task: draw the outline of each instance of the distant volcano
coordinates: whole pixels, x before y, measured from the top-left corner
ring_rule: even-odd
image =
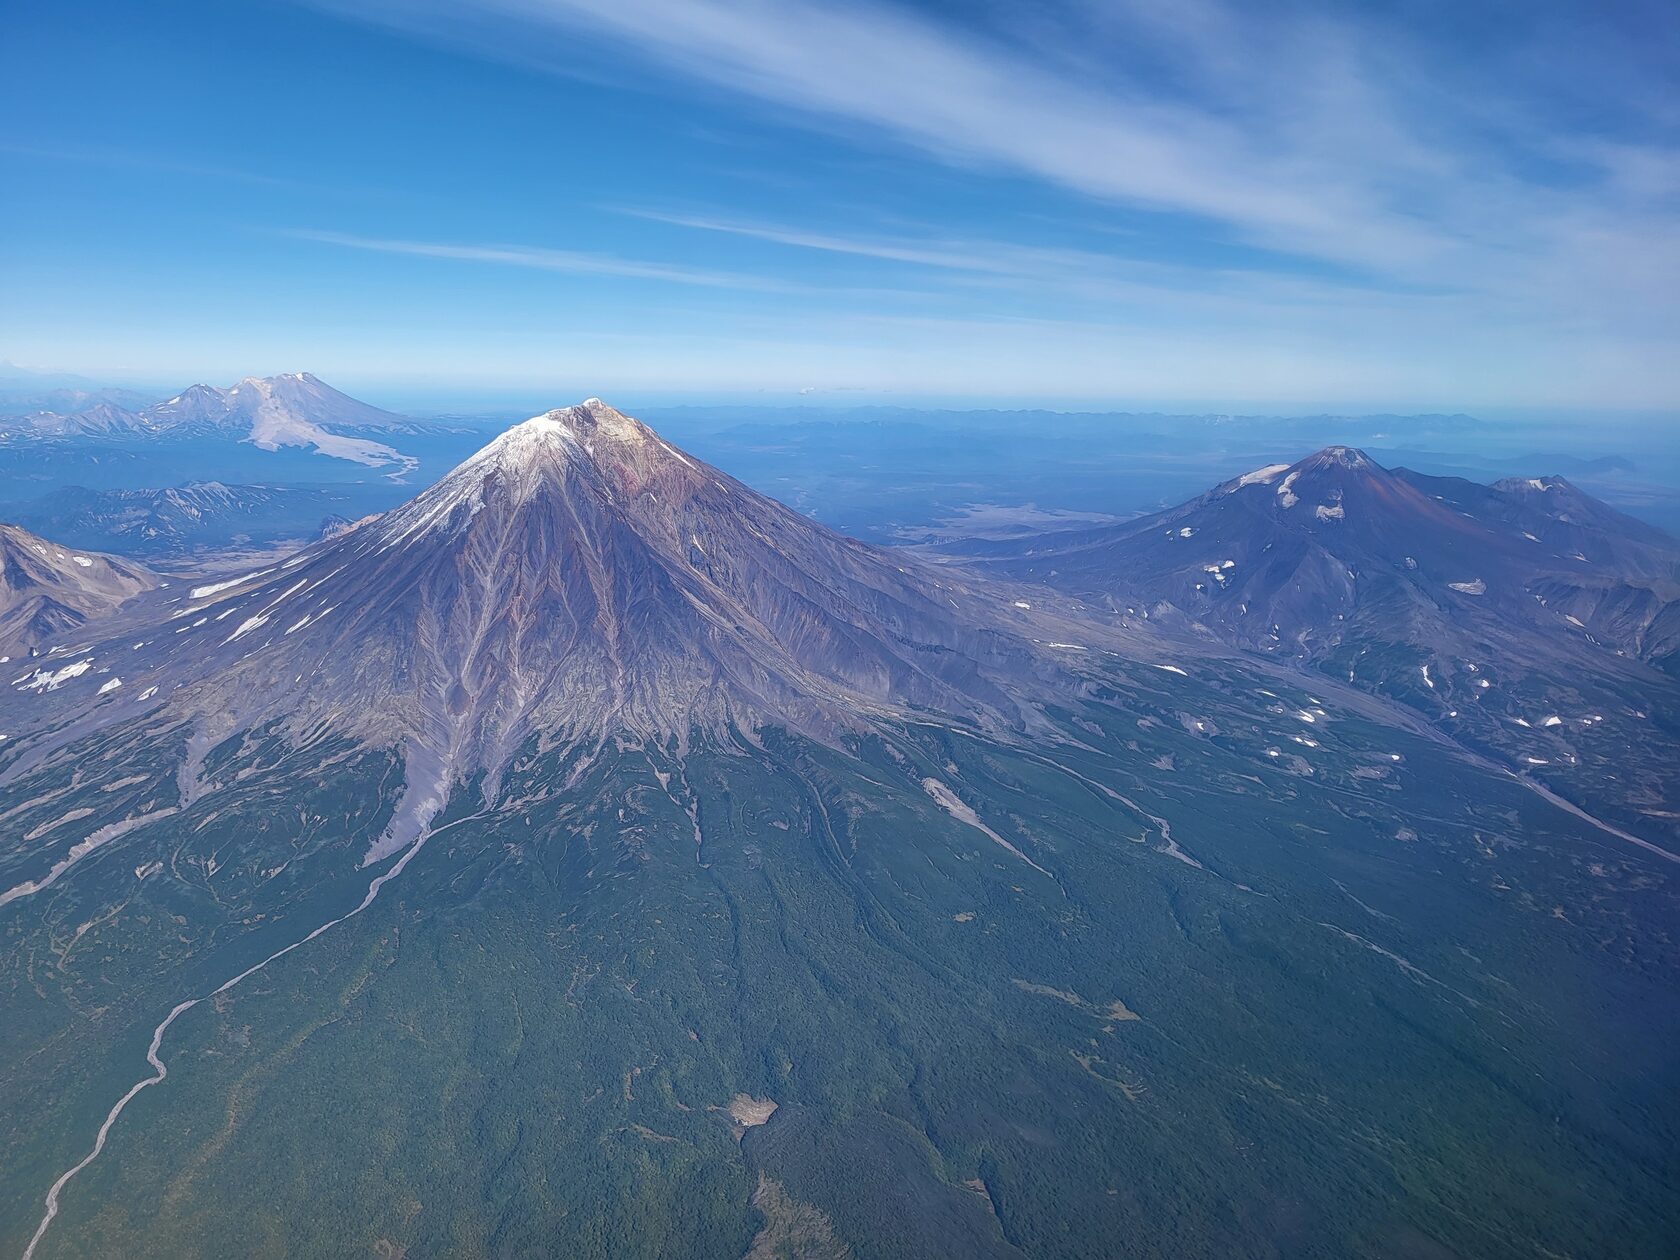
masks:
[[[410,429],[414,422],[347,396],[309,373],[301,372],[263,378],[248,377],[225,389],[199,383],[162,402],[131,411],[105,402],[77,413],[35,413],[14,423],[24,435],[41,437],[100,436],[167,438],[218,437],[248,442],[266,451],[290,447],[310,448],[323,455],[373,467],[395,467],[399,473],[413,470],[418,462],[370,434],[390,435]]]

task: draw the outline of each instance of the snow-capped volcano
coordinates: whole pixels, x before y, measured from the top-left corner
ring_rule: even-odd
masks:
[[[390,626],[419,625],[457,665],[444,706],[505,714],[517,727],[570,728],[617,724],[633,730],[684,733],[692,723],[768,717],[800,724],[843,724],[861,706],[912,704],[968,713],[983,705],[1010,706],[985,666],[998,664],[1000,645],[952,615],[960,587],[902,569],[877,550],[830,532],[675,449],[639,422],[594,399],[515,425],[410,503],[345,536],[337,552],[356,561],[325,588],[391,592]],[[336,566],[336,555],[322,554],[310,568]]]
[[[153,432],[210,433],[233,436],[269,451],[285,446],[309,447],[329,456],[371,466],[399,465],[412,469],[414,462],[385,443],[346,435],[345,430],[388,430],[402,426],[403,418],[353,399],[305,372],[265,378],[249,377],[224,390],[200,384],[139,413],[142,424]]]
[[[131,412],[105,403],[74,414],[42,413],[25,418],[25,432],[39,436],[95,435],[141,437],[219,437],[248,442],[265,451],[295,446],[371,467],[394,467],[399,473],[412,470],[417,462],[384,442],[357,434],[402,432],[413,424],[405,418],[351,398],[304,371],[269,377],[248,377],[225,389],[199,383],[166,400]]]
[[[136,698],[156,684],[163,712],[218,736],[272,722],[296,733],[329,728],[352,738],[405,748],[411,764],[443,783],[475,769],[494,775],[529,737],[616,733],[686,740],[693,731],[779,725],[815,733],[861,728],[881,714],[928,710],[983,724],[1021,725],[1034,692],[1061,667],[1021,631],[1024,615],[993,594],[974,595],[960,578],[925,569],[829,531],[667,444],[639,422],[594,399],[516,424],[418,497],[260,572],[199,588],[123,620],[120,647],[92,647],[96,660],[119,651]]]

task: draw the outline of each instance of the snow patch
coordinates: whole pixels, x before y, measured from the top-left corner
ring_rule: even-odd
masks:
[[[1244,474],[1233,483],[1232,491],[1256,484],[1264,484],[1268,485],[1288,470],[1289,466],[1285,464],[1271,464]]]
[[[36,691],[53,691],[66,682],[85,673],[91,667],[92,657],[65,666],[55,671],[38,669],[14,681],[14,685],[21,690]]]
[[[228,638],[223,641],[223,645],[233,642],[252,630],[256,629],[267,623],[269,617],[263,613],[248,618],[240,624]]]
[[[273,569],[266,569],[217,583],[193,588],[188,595],[191,600],[198,600],[267,575]]]

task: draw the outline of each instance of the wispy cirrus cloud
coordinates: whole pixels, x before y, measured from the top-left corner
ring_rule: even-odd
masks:
[[[674,264],[628,259],[607,254],[514,244],[489,244],[423,241],[364,236],[333,231],[300,229],[285,233],[293,238],[368,252],[453,261],[490,264],[575,275],[616,277],[714,289],[768,292],[801,292],[809,288],[762,275],[693,268]]]
[[[721,217],[629,208],[620,212],[649,221],[818,251],[949,270],[1018,274],[1020,269],[1000,259],[996,243],[973,247],[859,238],[775,223],[749,222]]]
[[[1354,6],[1307,0],[1255,7],[1226,0],[1062,0],[1035,6],[916,7],[879,0],[833,5],[811,0],[355,0],[312,2],[443,44],[557,74],[737,107],[744,127],[805,127],[864,151],[929,162],[974,190],[973,206],[1012,204],[1012,211],[951,229],[952,204],[933,206],[920,228],[881,230],[904,215],[861,185],[846,207],[818,198],[773,220],[755,207],[702,213],[640,212],[676,227],[897,266],[929,289],[1015,295],[992,311],[1037,316],[1051,299],[1199,315],[1251,337],[1272,335],[1280,320],[1333,356],[1355,335],[1413,361],[1475,344],[1510,381],[1563,354],[1642,377],[1653,397],[1680,384],[1661,347],[1680,331],[1680,118],[1672,90],[1679,23],[1669,6],[1638,0],[1581,19],[1553,6],[1495,0],[1468,12],[1458,5]],[[1019,211],[1033,186],[1081,226],[1057,249],[1054,230],[1034,230]],[[732,262],[775,284],[776,268],[751,259]],[[1106,219],[1126,230],[1108,251],[1100,242]]]
[[[1361,263],[1426,254],[1441,244],[1432,232],[1372,201],[1355,183],[1305,180],[1298,158],[1256,143],[1251,131],[1217,109],[1201,108],[1115,82],[1080,77],[996,41],[943,26],[903,9],[865,4],[829,5],[800,0],[482,0],[445,4],[430,0],[373,0],[355,5],[355,15],[489,48],[564,72],[579,60],[567,43],[581,34],[628,50],[711,87],[796,110],[806,119],[844,122],[953,163],[1014,174],[1025,173],[1096,198],[1194,214],[1232,227],[1271,247]]]
[[[812,251],[906,266],[920,274],[913,285],[865,287],[845,281],[792,280],[781,277],[772,263],[752,271],[728,271],[527,244],[416,240],[367,236],[328,230],[290,229],[285,236],[356,251],[580,276],[626,279],[697,289],[780,295],[811,313],[861,297],[868,309],[859,316],[881,327],[950,327],[949,319],[932,311],[955,308],[967,322],[1118,331],[1140,320],[1193,320],[1220,326],[1262,318],[1298,324],[1305,320],[1405,320],[1418,303],[1440,303],[1440,295],[1410,295],[1404,299],[1364,286],[1323,279],[1240,270],[1193,269],[1075,249],[1049,249],[993,240],[933,241],[820,233],[782,225],[639,210],[626,212],[637,219]],[[1026,314],[1021,308],[1026,305],[1064,311],[1056,315]]]
[[[1395,311],[1441,303],[1445,295],[1437,291],[1395,292],[1352,278],[1166,262],[1077,248],[1052,248],[993,239],[966,239],[850,234],[710,215],[627,209],[621,213],[653,222],[808,251],[910,266],[938,273],[925,287],[964,297],[970,306],[979,291],[1013,289],[1053,303],[1067,299],[1110,307],[1128,307],[1162,313],[1175,310],[1223,319],[1317,309],[1337,316],[1356,309],[1368,313],[1380,308]]]
[[[623,49],[713,89],[785,106],[806,119],[845,124],[955,164],[1040,179],[1100,200],[1193,216],[1262,247],[1394,274],[1454,271],[1472,249],[1544,248],[1555,224],[1594,206],[1616,214],[1628,197],[1590,155],[1571,179],[1538,178],[1550,140],[1521,92],[1502,94],[1441,70],[1402,25],[1311,5],[1251,8],[1204,0],[1168,6],[1133,0],[1033,8],[1030,28],[1007,30],[960,27],[897,6],[764,0],[369,0],[356,6],[362,16],[550,64],[561,73],[579,61],[575,47],[549,61],[547,54],[581,37]],[[1661,166],[1676,157],[1672,136],[1636,145],[1634,159]],[[1509,134],[1521,133],[1528,151],[1512,152]]]

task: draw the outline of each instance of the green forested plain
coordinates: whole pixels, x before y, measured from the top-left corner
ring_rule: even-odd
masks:
[[[485,804],[480,783],[461,788],[420,852],[368,909],[180,1018],[162,1046],[170,1074],[124,1112],[103,1155],[70,1184],[38,1256],[227,1256],[767,1256],[1598,1256],[1663,1254],[1680,1232],[1673,876],[1647,856],[1427,740],[1341,713],[1314,725],[1310,750],[1218,699],[1218,680],[1151,708],[1078,705],[1034,741],[911,722],[832,747],[780,731],[697,736],[687,750],[622,741],[523,751]],[[5,954],[0,1246],[21,1253],[51,1180],[85,1154],[109,1105],[143,1075],[150,1030],[168,1011],[356,904],[374,872],[355,865],[388,816],[402,778],[396,760],[326,744],[299,751],[261,732],[214,749],[203,772],[215,789],[99,851],[49,889],[0,909]],[[171,805],[175,748],[158,742],[83,754],[125,760]],[[727,1110],[738,1095],[776,1103],[767,1123],[744,1129]],[[925,780],[941,782],[995,837],[940,807]],[[8,821],[27,830],[76,794],[62,794]]]

